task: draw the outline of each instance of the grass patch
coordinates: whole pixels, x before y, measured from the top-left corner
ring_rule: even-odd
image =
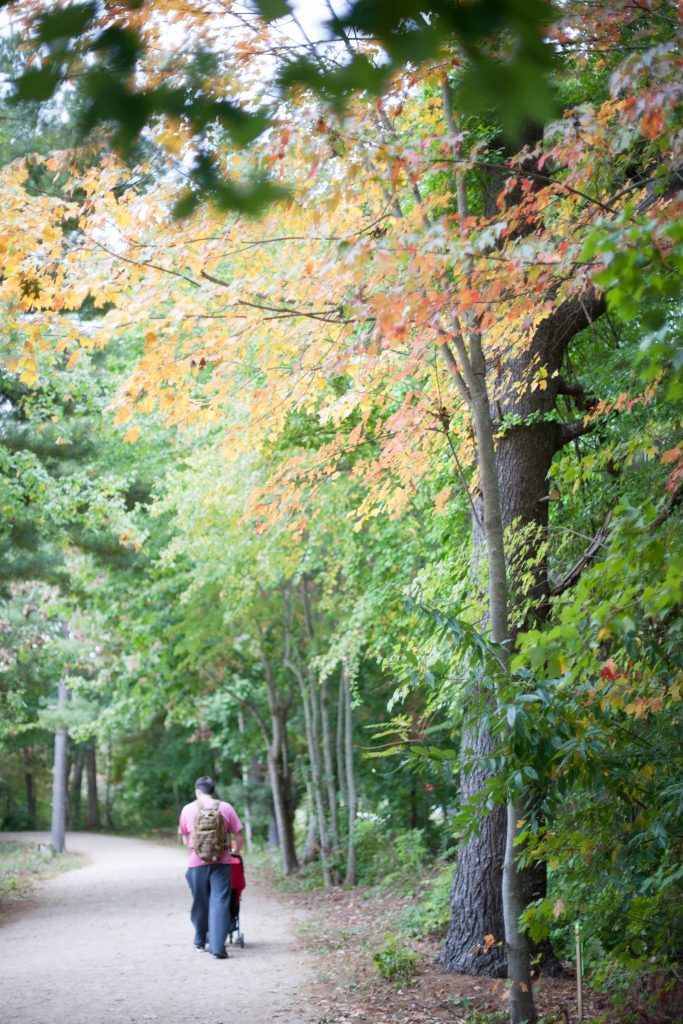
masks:
[[[37,881],[52,877],[64,871],[73,869],[82,865],[85,859],[82,855],[67,852],[49,857],[39,851],[37,845],[8,841],[0,841],[0,905],[26,898]]]

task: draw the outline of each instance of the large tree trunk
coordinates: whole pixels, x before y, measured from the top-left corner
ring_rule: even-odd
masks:
[[[444,947],[439,956],[439,961],[448,972],[505,978],[507,971],[507,957],[504,945],[504,927],[502,893],[502,881],[506,828],[506,811],[502,805],[494,808],[481,824],[480,830],[459,848],[455,876],[450,896],[451,918]],[[475,729],[469,728],[462,737],[463,765],[461,775],[461,801],[464,805],[469,798],[481,790],[488,779],[488,773],[479,767],[492,750],[492,742],[487,734],[482,735]],[[489,944],[486,936],[493,936],[494,944]]]
[[[504,937],[502,887],[508,817],[505,808],[498,807],[485,820],[478,836],[472,836],[460,850],[451,896],[451,923],[440,959],[448,971],[499,976],[507,972],[507,950],[495,943],[485,955],[485,935],[493,936],[496,943]],[[548,471],[555,452],[580,431],[578,426],[549,422],[512,426],[496,442],[495,461],[503,527],[508,528],[515,520],[520,531],[529,526],[536,535],[535,541],[546,538],[548,511]],[[516,380],[529,383],[540,365],[547,369],[547,389],[525,387],[517,394],[508,389],[506,404],[496,410],[502,415],[513,413],[524,418],[555,409],[560,379],[551,375],[559,368],[570,339],[602,311],[602,300],[592,295],[581,301],[570,299],[561,304],[557,311],[539,325],[529,346],[503,368]],[[487,780],[486,770],[477,767],[491,750],[490,738],[477,732],[476,722],[466,721],[463,737],[462,802],[482,788]],[[537,614],[543,614],[548,594],[547,566],[544,558],[535,562],[533,583]],[[477,501],[473,510],[474,550],[481,552],[487,543],[484,531],[482,503]],[[514,620],[516,605],[524,597],[517,589],[517,576],[524,567],[524,551],[520,552],[510,572],[511,609]],[[519,623],[507,631],[512,642]]]

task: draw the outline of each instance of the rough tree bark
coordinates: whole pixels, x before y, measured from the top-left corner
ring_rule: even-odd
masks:
[[[451,895],[451,922],[440,960],[448,971],[504,977],[508,967],[505,946],[495,944],[485,953],[484,935],[493,935],[497,941],[504,935],[502,880],[507,825],[505,808],[496,808],[483,824],[479,835],[471,837],[458,852],[458,864]],[[548,521],[548,473],[554,454],[583,428],[579,425],[536,421],[506,430],[496,443],[496,468],[504,529],[517,520],[520,527],[531,526],[545,538]],[[529,345],[504,367],[518,381],[529,381],[540,365],[548,369],[546,390],[528,388],[514,395],[503,391],[494,407],[496,417],[513,413],[523,420],[535,413],[546,414],[555,408],[561,379],[552,375],[560,366],[571,339],[601,314],[604,305],[597,295],[565,300],[554,313],[539,324]],[[483,763],[491,748],[490,738],[477,732],[476,723],[466,720],[462,739],[464,757],[461,787],[463,801],[481,789],[486,781],[486,771],[475,766]],[[546,561],[535,561],[533,582],[539,615],[546,606],[549,589]],[[475,551],[483,548],[482,509],[480,501],[474,503],[473,534]],[[515,579],[512,573],[511,587],[515,601]],[[508,631],[512,642],[516,631]]]

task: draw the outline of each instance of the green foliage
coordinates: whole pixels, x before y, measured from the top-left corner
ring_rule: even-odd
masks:
[[[508,1015],[502,1011],[484,1011],[477,1009],[472,1009],[463,1020],[463,1024],[505,1024],[508,1019]],[[449,1001],[458,1005],[456,998],[449,997]],[[465,997],[465,1004],[469,1001]],[[543,1024],[540,1020],[538,1024]]]
[[[429,857],[429,851],[425,843],[424,830],[418,829],[403,831],[392,831],[385,822],[375,817],[360,818],[356,825],[355,842],[359,883],[368,885],[385,884],[390,887],[405,886],[422,870]]]
[[[605,266],[595,275],[596,282],[605,290],[608,306],[615,315],[627,322],[636,321],[641,327],[642,334],[637,353],[638,366],[646,379],[653,380],[663,374],[667,377],[669,398],[679,400],[683,394],[683,349],[680,344],[680,302],[683,294],[683,225],[677,220],[661,226],[657,221],[634,217],[632,209],[628,208],[603,227],[594,229],[584,245],[584,258],[592,258],[598,253]],[[654,189],[660,194],[670,186],[663,175]]]
[[[422,883],[417,891],[414,901],[407,905],[401,913],[398,923],[402,931],[411,936],[418,937],[431,936],[440,938],[445,935],[450,919],[450,911],[449,896],[453,881],[454,866],[451,864],[443,868],[433,877]]]
[[[385,979],[403,987],[408,987],[414,984],[415,976],[417,969],[417,957],[415,953],[404,945],[396,935],[389,933],[385,936],[386,941],[383,947],[373,954],[373,960],[380,975]]]

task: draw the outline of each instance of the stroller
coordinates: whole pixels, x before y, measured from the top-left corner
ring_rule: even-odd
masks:
[[[237,854],[231,854],[231,868],[232,866],[231,881],[230,904],[229,908],[230,916],[228,939],[229,943],[238,945],[243,949],[245,944],[244,934],[240,931],[240,909],[241,895],[246,885],[244,869],[242,857]]]

